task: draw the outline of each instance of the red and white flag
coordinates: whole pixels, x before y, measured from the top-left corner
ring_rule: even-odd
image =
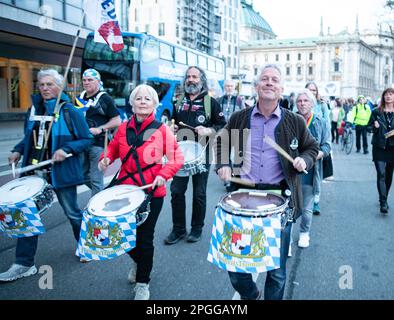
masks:
[[[84,9],[86,16],[93,25],[95,30],[95,35],[94,40],[97,42],[103,42],[103,40],[109,45],[111,49],[115,52],[121,51],[124,47],[123,38],[121,34],[121,30],[116,15],[115,9],[114,0],[84,0]]]

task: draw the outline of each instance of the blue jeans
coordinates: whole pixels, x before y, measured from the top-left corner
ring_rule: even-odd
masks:
[[[79,239],[79,235],[81,226],[82,218],[82,212],[79,208],[77,201],[77,186],[73,186],[71,187],[55,189],[57,196],[58,200],[64,211],[65,215],[69,218],[72,228],[74,236],[77,242]],[[34,258],[37,250],[38,240],[38,236],[33,236],[31,237],[18,238],[17,242],[16,251],[16,258],[15,263],[25,266],[30,267],[34,265]]]
[[[102,153],[104,149],[103,147],[93,145],[88,149],[81,153],[80,154],[81,159],[83,164],[83,171],[85,183],[91,190],[91,195],[93,196],[99,192],[103,190],[104,184],[104,173],[98,169],[98,164]]]
[[[300,228],[300,232],[309,232],[311,227],[313,214],[314,197],[313,192],[313,186],[311,185],[303,184],[302,186],[303,200],[303,205],[301,219]]]
[[[268,271],[265,284],[264,295],[265,300],[283,300],[284,292],[286,281],[286,264],[290,241],[291,223],[289,223],[281,233],[280,265],[279,269]],[[252,274],[232,272],[228,272],[233,288],[240,294],[242,300],[256,300],[259,294],[259,291],[255,283],[252,278]]]

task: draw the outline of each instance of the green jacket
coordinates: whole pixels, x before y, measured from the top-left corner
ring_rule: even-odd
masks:
[[[345,116],[345,111],[343,107],[341,107],[339,111],[337,123],[337,128],[340,128],[341,126],[341,122],[344,120]],[[331,109],[330,112],[330,121],[333,121],[333,113]]]
[[[352,109],[351,113],[351,117],[348,122],[352,122],[356,125],[367,126],[371,115],[371,110],[368,105],[356,104]]]

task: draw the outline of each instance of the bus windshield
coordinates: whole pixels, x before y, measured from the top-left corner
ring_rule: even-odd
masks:
[[[107,44],[99,42],[95,42],[93,36],[89,36],[86,41],[84,53],[83,58],[88,60],[109,61],[140,61],[140,48],[141,40],[137,38],[133,37],[124,37],[124,49],[119,52],[113,52]]]

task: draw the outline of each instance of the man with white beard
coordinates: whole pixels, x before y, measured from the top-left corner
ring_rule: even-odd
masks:
[[[204,71],[200,68],[195,66],[191,66],[186,71],[183,83],[184,94],[177,101],[174,109],[173,116],[175,122],[174,129],[177,133],[177,140],[191,140],[200,143],[205,147],[215,135],[218,130],[224,127],[226,120],[219,104],[216,100],[208,95],[207,77]],[[193,202],[192,209],[191,230],[187,238],[187,242],[195,242],[200,241],[206,212],[206,190],[210,166],[209,145],[206,149],[204,165],[206,171],[197,173],[192,175],[193,191]],[[189,176],[175,176],[171,185],[171,200],[172,208],[173,228],[171,232],[165,240],[165,244],[171,245],[176,243],[187,235],[186,222],[186,207],[185,194],[188,186]]]

